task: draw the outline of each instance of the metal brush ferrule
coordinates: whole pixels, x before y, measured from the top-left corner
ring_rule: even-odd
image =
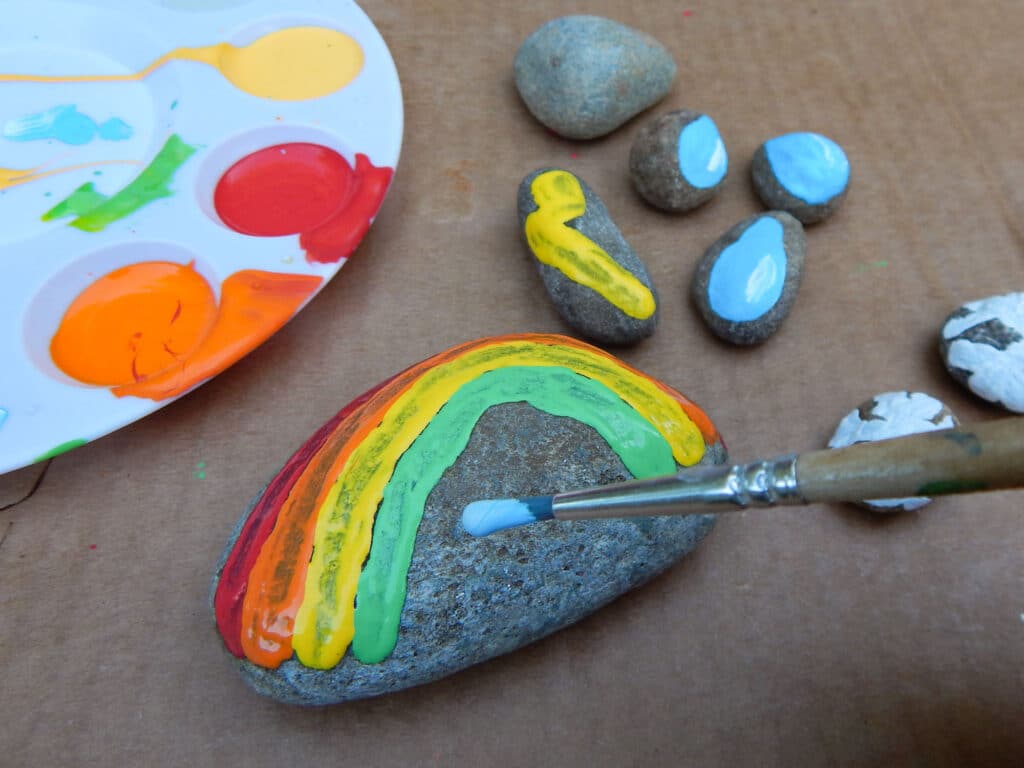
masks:
[[[799,490],[797,474],[797,456],[787,455],[779,458],[742,465],[697,467],[683,470],[672,476],[624,482],[585,490],[555,495],[552,501],[552,512],[556,518],[565,520],[631,516],[677,514],[681,515],[725,512],[755,506],[768,506],[806,503]]]

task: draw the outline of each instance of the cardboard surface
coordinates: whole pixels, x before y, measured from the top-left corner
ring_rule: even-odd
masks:
[[[1024,287],[1024,99],[1020,87],[1021,3],[918,0],[817,3],[673,2],[495,3],[367,0],[362,4],[388,41],[403,81],[407,132],[395,183],[370,235],[332,284],[279,334],[226,373],[139,423],[50,462],[0,478],[0,763],[7,765],[715,765],[1010,765],[1024,761],[1024,528],[1019,491],[943,500],[918,513],[882,521],[845,506],[750,512],[723,518],[699,551],[658,579],[583,622],[527,649],[418,690],[324,710],[293,709],[259,698],[236,675],[211,624],[206,595],[214,562],[246,502],[314,429],[367,387],[426,356],[465,339],[506,332],[567,331],[546,298],[517,230],[514,193],[521,177],[541,165],[560,165],[578,173],[598,192],[651,272],[663,300],[659,331],[621,357],[682,390],[712,415],[737,460],[823,446],[841,415],[872,394],[893,389],[923,390],[947,402],[965,423],[1003,416],[949,378],[937,354],[937,332],[947,313],[962,302]],[[686,217],[665,215],[646,207],[630,187],[625,158],[641,117],[604,140],[571,143],[549,134],[528,115],[513,87],[510,63],[519,44],[539,23],[573,11],[605,15],[649,31],[672,49],[680,68],[672,93],[647,116],[681,106],[705,111],[717,121],[731,154],[730,176],[717,200]],[[852,189],[837,217],[808,230],[807,272],[794,310],[778,335],[754,350],[736,350],[713,339],[686,297],[692,267],[708,244],[737,220],[760,210],[746,177],[749,158],[761,140],[790,130],[816,130],[841,142],[852,162]]]

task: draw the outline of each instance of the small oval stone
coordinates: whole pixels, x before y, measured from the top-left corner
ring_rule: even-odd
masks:
[[[426,683],[530,643],[580,619],[667,568],[698,545],[714,524],[713,515],[648,517],[611,520],[536,522],[476,539],[463,528],[462,511],[472,501],[546,495],[629,479],[676,472],[681,467],[725,462],[725,447],[707,416],[675,390],[591,346],[563,336],[526,334],[478,339],[444,351],[392,377],[355,400],[308,439],[255,499],[232,534],[216,571],[211,593],[215,623],[225,648],[246,681],[261,693],[292,704],[323,705],[383,694]]]
[[[1024,413],[1024,292],[1015,292],[986,298],[964,304],[951,313],[942,327],[940,350],[945,366],[956,379],[982,398],[1017,413]]]
[[[863,442],[867,442],[956,427],[959,422],[947,406],[935,398],[920,392],[897,391],[882,393],[864,402],[842,419],[828,444],[828,448],[839,448]],[[926,497],[864,500],[862,506],[876,512],[891,513],[919,509],[932,500]]]
[[[522,44],[514,60],[514,77],[517,88],[529,111],[544,125],[568,139],[589,139],[606,135],[660,100],[668,93],[676,73],[676,65],[670,53],[662,44],[646,33],[603,17],[584,15],[573,15],[554,19],[535,30]]]
[[[632,146],[629,159],[631,178],[639,194],[651,205],[666,211],[687,211],[707,202],[720,187],[726,176],[728,168],[728,155],[717,126],[708,115],[689,110],[678,110],[658,117],[646,123],[639,131]]]
[[[770,209],[786,211],[805,224],[817,223],[831,215],[844,199],[849,185],[850,167],[846,154],[836,142],[822,135],[809,132],[798,132],[778,136],[763,143],[754,154],[751,171],[754,188],[764,205]]]
[[[519,186],[517,201],[519,220],[528,247],[535,258],[544,286],[563,319],[579,333],[592,341],[615,345],[633,344],[651,335],[656,330],[658,315],[658,298],[647,269],[617,228],[602,201],[583,180],[566,170],[545,167],[527,175]]]
[[[801,282],[805,257],[805,242],[803,228],[799,221],[784,212],[770,212],[748,218],[733,227],[709,247],[697,265],[691,287],[692,298],[706,323],[720,338],[738,345],[750,345],[762,342],[776,331],[791,309]]]

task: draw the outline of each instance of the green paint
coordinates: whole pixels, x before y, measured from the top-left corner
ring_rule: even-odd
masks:
[[[976,481],[966,481],[950,480],[948,481],[935,481],[925,484],[919,488],[916,495],[923,496],[933,496],[982,491],[987,489],[987,484]]]
[[[58,445],[42,454],[33,461],[40,462],[53,458],[83,445],[89,441],[83,439],[73,439]]]
[[[870,269],[875,268],[883,268],[888,266],[889,262],[886,260],[879,260],[865,265],[861,265],[857,268],[856,272],[864,272]]]
[[[171,102],[170,106],[170,110],[172,110],[172,111],[176,109],[178,105],[178,101],[179,100],[175,99]]]
[[[49,221],[70,216],[79,216],[95,208],[107,200],[106,196],[96,191],[92,182],[88,182],[74,190],[70,195],[41,216],[43,221]]]
[[[170,136],[161,149],[146,168],[133,180],[121,190],[108,198],[95,190],[91,184],[85,184],[77,189],[66,199],[44,214],[42,218],[46,221],[70,215],[79,216],[69,225],[88,232],[99,232],[110,224],[131,214],[140,208],[160,198],[169,197],[172,193],[168,185],[179,167],[195,152],[196,148],[183,142],[180,137],[175,134]]]
[[[672,473],[677,469],[671,447],[654,426],[605,385],[564,367],[514,366],[493,370],[462,386],[451,398],[398,461],[376,515],[370,553],[358,584],[352,653],[362,663],[377,663],[389,656],[397,641],[399,622],[406,595],[406,581],[418,527],[428,495],[465,448],[478,419],[492,405],[522,401],[553,415],[570,417],[593,427],[608,443],[634,477],[648,477]]]
[[[193,473],[193,477],[200,480],[204,480],[206,477],[205,466],[206,468],[206,462],[201,461],[196,464],[196,469]]]

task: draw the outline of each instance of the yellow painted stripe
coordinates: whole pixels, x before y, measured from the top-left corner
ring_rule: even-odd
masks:
[[[539,174],[531,183],[531,192],[538,209],[527,216],[524,227],[527,241],[535,257],[541,262],[561,271],[571,280],[595,291],[628,316],[642,320],[650,317],[656,310],[656,302],[651,290],[595,243],[577,230],[566,225],[570,221],[584,215],[586,208],[585,196],[579,181],[568,171],[552,170]]]
[[[374,517],[397,461],[450,398],[464,384],[490,370],[510,366],[562,366],[606,385],[655,426],[671,447],[677,462],[685,466],[699,462],[706,448],[701,433],[677,400],[644,375],[622,366],[614,358],[573,346],[516,341],[474,348],[455,359],[424,372],[391,407],[377,428],[355,449],[337,477],[317,515],[313,554],[306,575],[303,599],[296,617],[292,643],[299,660],[308,667],[327,669],[339,663],[354,635],[354,601],[360,573],[370,548]]]

